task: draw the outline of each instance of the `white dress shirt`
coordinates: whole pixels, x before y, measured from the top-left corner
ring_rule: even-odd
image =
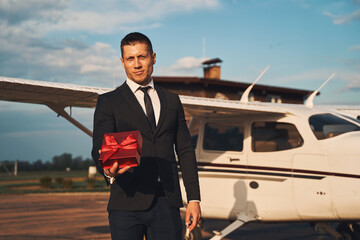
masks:
[[[151,87],[148,91],[148,95],[150,96],[152,104],[154,110],[155,120],[156,124],[158,124],[160,113],[161,106],[159,98],[156,90],[154,87],[154,83],[152,79],[151,80],[149,84],[145,86],[143,86],[127,78],[126,83],[134,94],[142,108],[146,116],[146,111],[144,99],[144,92],[143,92],[138,88],[143,87],[149,86]]]

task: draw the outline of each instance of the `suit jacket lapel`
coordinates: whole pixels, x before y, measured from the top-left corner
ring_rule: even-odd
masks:
[[[163,123],[166,116],[167,103],[166,98],[161,88],[156,86],[155,87],[156,91],[159,97],[161,107],[160,108],[160,113],[159,120],[156,127],[155,131],[155,135],[156,135],[160,128]]]
[[[129,110],[133,110],[136,114],[137,115],[140,122],[145,126],[147,125],[150,129],[152,129],[150,123],[147,118],[147,117],[138,101],[135,96],[134,94],[126,83],[125,83],[120,86],[121,94],[125,100],[126,100],[130,107],[129,106]]]

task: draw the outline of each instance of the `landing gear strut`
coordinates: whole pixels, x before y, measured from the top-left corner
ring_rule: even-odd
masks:
[[[336,229],[329,225],[330,224],[322,223],[316,223],[314,227],[315,231],[321,231],[321,229],[325,231],[333,236],[335,240],[360,240],[360,227],[357,223],[353,222],[341,222],[336,228]]]
[[[356,223],[340,223],[338,227],[337,226],[337,231],[341,234],[342,238],[342,239],[351,240],[360,240],[360,226]]]

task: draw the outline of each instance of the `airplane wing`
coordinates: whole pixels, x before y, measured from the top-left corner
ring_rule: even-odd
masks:
[[[69,106],[95,108],[98,95],[109,91],[113,89],[91,87],[78,85],[52,82],[29,80],[13,78],[0,77],[0,100],[28,103],[44,104],[50,106],[56,106],[67,107]]]
[[[15,78],[0,77],[0,100],[48,105],[48,107],[66,119],[91,137],[93,132],[74,119],[70,114],[65,111],[65,107],[80,107],[93,108],[96,106],[97,98],[100,94],[113,90],[109,88],[99,88],[72,84],[30,80]],[[240,101],[226,100],[205,98],[184,96],[179,96],[187,112],[194,116],[202,114],[228,114],[232,115],[253,114],[272,114],[283,115],[290,112],[284,107],[271,104],[253,102],[245,103],[240,103]]]
[[[335,111],[336,112],[342,115],[344,115],[355,119],[360,120],[360,105],[324,105],[323,107],[329,110]]]
[[[43,104],[49,106],[58,106],[62,108],[70,106],[77,107],[95,108],[98,95],[113,90],[109,88],[100,88],[64,83],[49,82],[43,81],[30,80],[15,78],[0,77],[0,100],[28,103]],[[263,103],[250,102],[246,104],[240,103],[240,101],[226,100],[207,98],[184,96],[179,96],[185,108],[189,113],[194,114],[207,113],[226,114],[263,113],[285,114],[289,112],[285,108],[272,105],[267,105]]]
[[[251,102],[245,104],[235,100],[228,100],[208,98],[195,97],[185,96],[180,96],[180,98],[185,110],[189,112],[192,115],[217,114],[229,114],[233,115],[250,114],[274,114],[283,115],[292,113],[286,108],[278,104],[277,105],[269,103]]]

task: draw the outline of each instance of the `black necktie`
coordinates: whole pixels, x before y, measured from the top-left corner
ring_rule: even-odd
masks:
[[[151,99],[147,92],[151,87],[152,86],[148,86],[146,87],[140,87],[139,89],[144,92],[144,100],[146,112],[147,117],[150,123],[153,130],[154,131],[156,127],[156,124],[154,112]]]

